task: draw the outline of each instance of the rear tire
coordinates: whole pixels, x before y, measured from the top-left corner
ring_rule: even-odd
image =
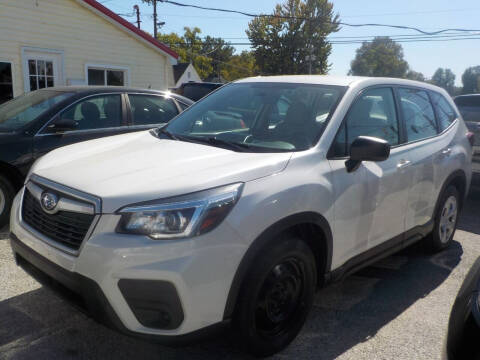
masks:
[[[316,265],[314,256],[308,245],[298,238],[291,236],[284,236],[257,256],[253,267],[245,278],[238,300],[234,322],[239,331],[242,342],[250,353],[256,356],[269,356],[287,347],[300,331],[313,304],[317,281]]]
[[[437,252],[446,248],[451,244],[457,225],[461,202],[460,195],[455,186],[450,186],[442,193],[434,220],[434,227],[432,233],[425,239],[427,248],[430,252]]]
[[[10,211],[15,193],[14,187],[7,178],[0,174],[0,229],[4,227],[8,223],[9,219]]]

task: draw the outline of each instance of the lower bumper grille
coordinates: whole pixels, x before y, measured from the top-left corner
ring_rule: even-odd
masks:
[[[73,250],[78,250],[88,231],[94,219],[94,215],[77,213],[65,211],[60,211],[54,214],[48,214],[42,208],[38,200],[32,195],[28,189],[25,189],[24,197],[22,207],[22,218],[24,222],[43,235],[56,242]]]

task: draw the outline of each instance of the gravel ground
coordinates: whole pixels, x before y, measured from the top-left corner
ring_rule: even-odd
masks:
[[[317,294],[314,308],[302,332],[289,348],[273,358],[280,359],[288,358],[311,359],[439,359],[450,310],[457,292],[469,268],[480,254],[480,196],[477,200],[469,200],[456,233],[454,243],[448,250],[432,256],[424,253],[420,246],[416,245],[377,263],[349,277],[343,282],[329,286]],[[238,359],[246,357],[235,342],[233,334],[224,334],[190,347],[170,348],[123,336],[98,324],[58,297],[49,289],[42,287],[14,264],[6,236],[7,228],[0,231],[0,277],[2,281],[0,289],[0,359],[133,359]]]

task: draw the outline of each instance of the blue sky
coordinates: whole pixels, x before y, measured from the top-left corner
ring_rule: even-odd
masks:
[[[388,0],[333,0],[335,11],[339,13],[342,21],[353,23],[382,23],[417,27],[430,31],[447,28],[455,28],[480,29],[480,2],[476,0],[459,0],[454,2],[447,0],[404,0],[400,1]],[[421,72],[429,78],[438,67],[451,68],[456,75],[456,85],[461,84],[461,75],[468,66],[480,65],[480,40],[469,39],[457,41],[439,42],[418,42],[402,43],[406,59],[413,70]],[[248,42],[245,32],[250,18],[241,15],[229,14],[179,7],[165,3],[159,3],[158,7],[159,21],[166,21],[163,32],[176,32],[181,33],[184,26],[197,26],[201,28],[203,36],[209,35],[217,37],[222,37],[231,42]],[[181,2],[213,7],[226,8],[257,13],[270,13],[279,0],[244,0],[240,1],[224,0],[177,0]],[[99,0],[106,6],[118,13],[125,14],[131,13],[134,4],[139,4],[142,15],[142,29],[153,33],[152,8],[144,4],[139,0]],[[350,62],[354,57],[359,44],[339,44],[334,46],[330,61],[332,65],[330,74],[345,75],[349,69]],[[354,28],[344,27],[331,37],[364,37],[378,35],[413,35],[418,33],[407,30],[376,28]],[[249,47],[247,46],[237,46],[238,51]],[[128,17],[127,20],[133,21],[134,17]]]

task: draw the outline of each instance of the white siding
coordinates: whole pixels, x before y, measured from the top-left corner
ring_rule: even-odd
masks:
[[[14,75],[15,81],[14,94],[18,97],[23,91],[23,67],[21,59],[21,48],[26,47],[44,48],[63,51],[64,69],[64,80],[85,80],[85,64],[90,63],[122,66],[130,68],[130,86],[143,88],[164,89],[173,86],[173,73],[169,58],[129,34],[74,0],[0,0],[0,59],[13,61],[14,67]]]

